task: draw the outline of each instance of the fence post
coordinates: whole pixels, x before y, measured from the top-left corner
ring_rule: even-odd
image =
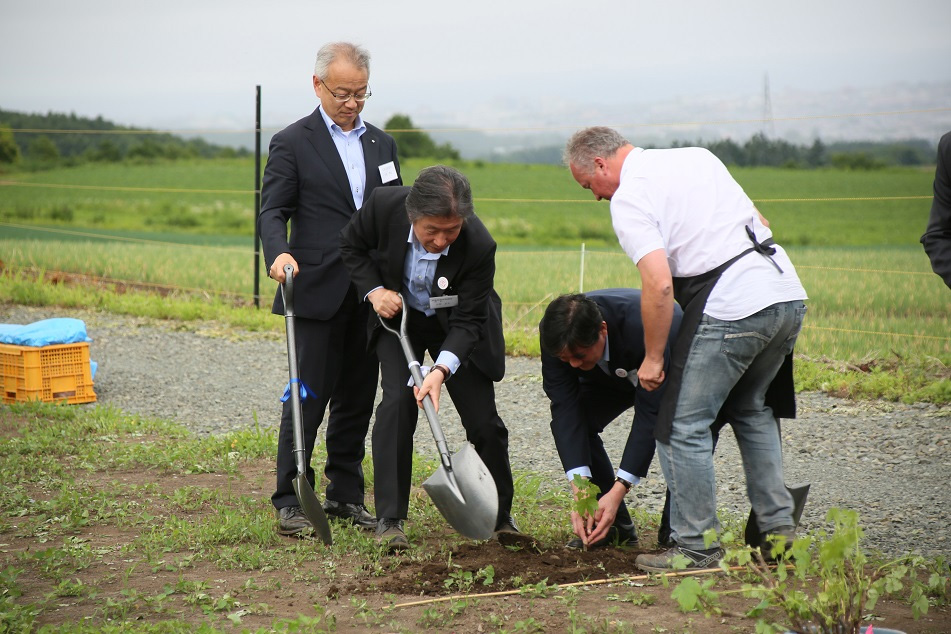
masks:
[[[261,85],[256,85],[256,112],[255,135],[255,161],[254,202],[254,284],[253,295],[255,308],[260,308],[260,235],[258,225],[258,217],[261,207]]]
[[[581,243],[580,268],[579,289],[579,293],[584,293],[584,276],[585,254],[585,243]]]

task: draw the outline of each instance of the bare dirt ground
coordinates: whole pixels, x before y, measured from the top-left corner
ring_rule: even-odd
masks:
[[[723,602],[728,615],[683,614],[671,598],[671,587],[635,573],[634,557],[655,545],[646,534],[640,548],[574,552],[554,544],[540,544],[528,537],[504,543],[463,541],[450,532],[413,536],[414,547],[407,552],[370,563],[366,557],[335,557],[331,564],[321,543],[310,540],[285,539],[285,547],[314,552],[295,567],[246,570],[229,566],[226,548],[215,557],[196,556],[195,549],[170,547],[150,554],[130,546],[148,529],[139,524],[92,523],[68,534],[43,533],[42,519],[27,515],[7,519],[6,530],[0,531],[0,570],[12,565],[25,569],[16,582],[24,594],[16,602],[45,606],[36,623],[40,625],[80,623],[96,628],[128,619],[143,625],[176,618],[190,625],[208,624],[225,631],[269,629],[280,619],[292,619],[304,631],[416,631],[434,629],[457,632],[704,632],[719,634],[754,631],[756,620],[740,616],[753,606],[752,601],[733,594]],[[266,499],[274,475],[271,461],[244,462],[237,476],[122,470],[76,474],[77,482],[105,492],[119,484],[142,486],[136,509],[157,520],[172,515],[189,522],[207,521],[206,512],[172,507],[166,498],[152,493],[188,487],[229,491],[232,495]],[[907,605],[883,600],[870,616],[879,624],[908,632],[939,633],[951,631],[951,614],[947,607],[932,610],[925,620],[913,621]],[[75,572],[63,578],[55,573],[57,563],[41,556],[53,544],[75,547]],[[0,407],[0,436],[17,434],[32,422]],[[51,494],[38,483],[29,490],[38,499]],[[494,571],[490,583],[479,573],[491,566]],[[721,580],[718,589],[735,588],[737,584]],[[335,534],[356,529],[334,525]],[[468,586],[463,580],[466,571],[474,576]],[[551,584],[577,584],[554,589]],[[67,588],[87,588],[72,594]]]

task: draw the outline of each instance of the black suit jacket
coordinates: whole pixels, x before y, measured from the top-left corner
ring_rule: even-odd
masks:
[[[496,243],[480,220],[473,215],[465,222],[459,236],[437,263],[430,296],[457,295],[459,299],[456,307],[436,309],[436,315],[446,335],[441,349],[454,353],[464,364],[469,360],[493,381],[500,381],[504,376],[505,351],[501,320],[501,301],[494,289]],[[372,193],[341,234],[341,253],[361,298],[375,288],[382,286],[391,290],[401,290],[410,225],[404,202],[411,188],[380,188]],[[382,326],[374,313],[370,321],[370,346],[374,344]],[[444,277],[449,282],[447,289],[440,289],[436,281]]]
[[[664,390],[648,391],[639,386],[635,387],[629,377],[635,375],[645,356],[644,334],[641,313],[641,291],[636,289],[618,288],[593,291],[584,294],[597,303],[607,326],[610,376],[599,367],[584,371],[542,351],[543,387],[551,402],[552,423],[551,428],[565,471],[590,464],[589,425],[581,404],[581,392],[583,384],[596,385],[607,390],[634,396],[635,416],[646,416],[652,429]],[[619,468],[634,474],[644,474],[653,454],[653,440],[649,429],[644,437],[629,436]],[[675,304],[674,320],[672,324],[665,359],[669,363],[669,349],[676,337],[682,316],[680,308]],[[651,443],[650,452],[645,452],[635,444],[646,441]],[[617,375],[616,370],[623,370],[629,376],[621,377]],[[645,455],[648,464],[642,464]]]
[[[951,288],[951,132],[947,132],[939,141],[936,172],[934,183],[934,196],[927,230],[920,240],[931,261],[933,271],[941,277],[949,288]]]
[[[319,109],[274,135],[271,142],[262,187],[262,209],[258,222],[267,268],[281,253],[290,252],[299,264],[299,272],[295,279],[295,311],[301,318],[328,319],[339,310],[351,281],[339,253],[339,234],[356,211],[346,171]],[[380,185],[401,185],[395,140],[374,126],[366,123],[367,131],[361,136],[366,172],[366,188],[364,200]],[[396,169],[397,178],[387,183],[382,182],[379,167],[391,161]],[[278,287],[273,306],[273,313],[283,314],[282,295]],[[287,221],[291,222],[290,241],[287,230]]]

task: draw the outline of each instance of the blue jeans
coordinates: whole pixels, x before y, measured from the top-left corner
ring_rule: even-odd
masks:
[[[685,367],[669,444],[656,443],[663,472],[672,495],[671,521],[672,533],[678,544],[691,549],[706,548],[702,534],[709,529],[721,530],[716,514],[716,491],[710,426],[718,416],[732,425],[742,457],[749,498],[758,518],[759,530],[766,531],[782,526],[793,526],[793,501],[784,484],[779,427],[770,408],[765,405],[765,393],[787,354],[793,350],[806,310],[803,302],[799,300],[775,304],[738,321],[723,321],[704,315],[693,338]],[[719,545],[715,540],[709,547]]]

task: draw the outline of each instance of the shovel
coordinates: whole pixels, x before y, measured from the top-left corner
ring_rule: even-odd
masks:
[[[285,310],[286,333],[289,365],[289,388],[291,403],[293,426],[294,452],[297,469],[297,475],[292,482],[297,498],[305,515],[324,544],[332,545],[332,537],[329,522],[320,502],[306,476],[306,455],[304,441],[300,391],[294,324],[293,295],[293,266],[289,264],[284,267],[285,281],[281,288]]]
[[[493,535],[498,513],[498,495],[495,482],[472,443],[466,442],[461,450],[451,455],[431,398],[427,393],[423,400],[423,408],[440,455],[441,466],[423,483],[423,487],[447,522],[462,535],[471,539],[488,539]],[[423,379],[419,363],[415,358],[406,330],[407,314],[406,304],[400,295],[403,308],[399,331],[392,328],[380,317],[381,326],[399,339],[416,387],[422,387]]]

